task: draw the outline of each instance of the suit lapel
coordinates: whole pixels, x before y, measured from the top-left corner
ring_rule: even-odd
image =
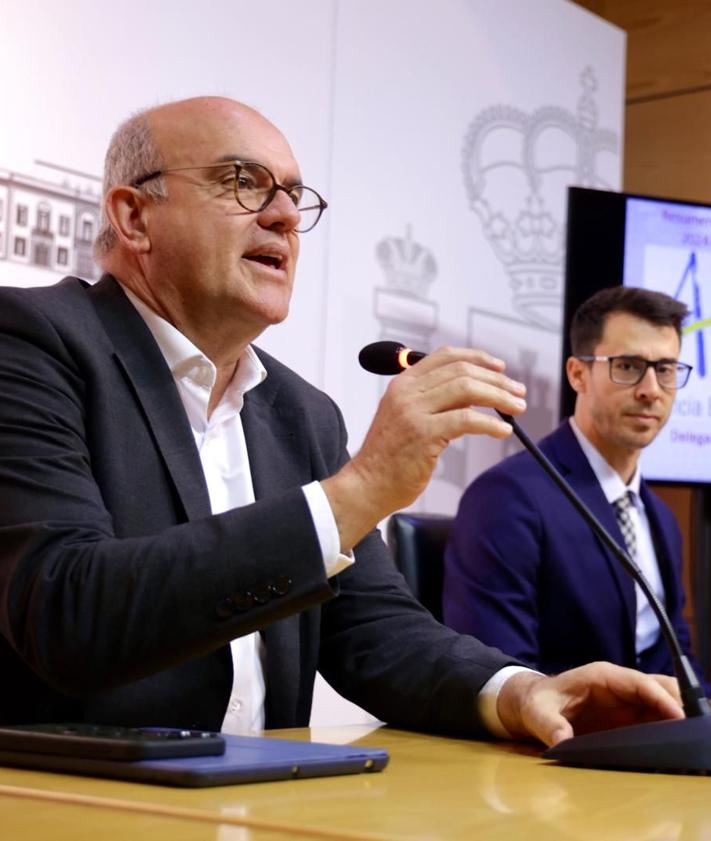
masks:
[[[245,394],[245,401],[241,415],[250,462],[250,468],[256,500],[263,499],[280,494],[287,488],[305,485],[313,479],[305,417],[302,409],[282,399],[282,384],[278,372],[270,365],[269,358],[259,354],[269,374],[263,383]],[[268,695],[266,705],[268,727],[286,727],[301,724],[298,713],[305,699],[301,697],[300,667],[302,655],[300,616],[296,615],[268,625],[263,632],[267,655],[266,671]]]
[[[257,500],[280,494],[287,488],[304,485],[313,479],[303,410],[280,399],[281,387],[278,374],[269,370],[268,360],[262,358],[266,363],[268,375],[262,384],[245,394],[244,405],[241,415],[249,457],[255,496]]]
[[[209,515],[211,511],[208,493],[193,435],[171,373],[150,331],[112,276],[105,275],[102,279],[87,291],[104,328],[113,345],[116,364],[120,367],[131,388],[134,398],[141,407],[185,511],[188,521]]]
[[[553,457],[566,480],[620,547],[625,548],[625,543],[612,507],[608,502],[588,461],[581,449],[569,424],[567,423],[551,436],[551,449]],[[626,615],[630,642],[633,647],[636,636],[636,594],[633,580],[627,573],[620,562],[596,535],[595,540],[601,548],[608,569],[624,606]]]
[[[660,519],[656,500],[647,487],[646,483],[642,481],[640,489],[640,495],[645,508],[645,512],[649,521],[651,534],[664,589],[664,601],[667,613],[672,614],[676,609],[681,597],[677,575],[673,567],[672,559],[674,555],[668,537],[668,532],[664,529]]]

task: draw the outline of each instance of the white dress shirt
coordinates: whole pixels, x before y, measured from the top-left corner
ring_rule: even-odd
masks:
[[[570,418],[571,428],[596,477],[607,500],[611,504],[629,492],[630,506],[629,511],[635,534],[637,551],[635,560],[659,601],[664,602],[664,589],[649,522],[640,494],[641,477],[639,463],[628,485],[624,481],[580,430],[574,419]],[[635,582],[635,589],[637,610],[636,623],[636,653],[640,654],[655,643],[660,633],[659,623],[649,602],[639,586]]]
[[[217,514],[255,501],[247,448],[240,415],[245,393],[262,382],[268,374],[250,346],[240,358],[237,369],[222,398],[209,417],[207,411],[211,393],[216,379],[216,369],[213,363],[176,328],[156,314],[126,288],[122,288],[151,331],[171,371],[195,439],[207,486],[212,513]],[[264,703],[265,698],[264,645],[260,633],[253,633],[232,640],[233,685],[222,726],[222,732],[236,734],[262,730],[265,722]],[[318,481],[302,487],[318,536],[327,577],[331,577],[353,563],[353,558],[340,554],[340,537],[328,500]]]

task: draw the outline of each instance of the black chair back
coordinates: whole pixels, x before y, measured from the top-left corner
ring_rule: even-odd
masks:
[[[392,552],[397,566],[417,600],[427,608],[438,621],[442,621],[442,592],[444,552],[451,530],[453,518],[445,515],[399,512],[391,516],[387,525],[387,542]]]

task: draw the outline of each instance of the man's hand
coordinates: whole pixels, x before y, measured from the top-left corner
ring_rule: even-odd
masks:
[[[506,414],[516,415],[525,410],[525,386],[505,376],[503,362],[482,351],[470,349],[441,348],[392,379],[385,393],[361,449],[342,470],[322,483],[338,525],[343,550],[348,550],[384,517],[414,501],[427,485],[441,453],[451,441],[466,434],[487,434],[500,439],[511,434],[511,426],[494,415],[480,412],[475,407],[495,408]]]
[[[499,694],[497,708],[502,724],[514,738],[535,738],[550,746],[574,735],[632,724],[662,719],[684,718],[677,682],[674,678],[662,675],[647,675],[634,670],[600,662],[576,668],[553,677],[544,677],[530,672],[521,672],[511,677],[503,686]]]

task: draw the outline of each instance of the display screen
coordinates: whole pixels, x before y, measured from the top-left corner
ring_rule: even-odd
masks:
[[[702,484],[711,481],[711,332],[711,207],[699,204],[577,188],[569,188],[566,270],[564,359],[569,353],[567,332],[572,314],[580,303],[600,288],[623,284],[661,291],[684,302],[691,313],[685,324],[680,359],[694,367],[688,384],[678,392],[670,419],[654,441],[642,454],[642,468],[646,479]],[[562,414],[567,415],[573,411],[574,393],[567,387],[561,401]]]

